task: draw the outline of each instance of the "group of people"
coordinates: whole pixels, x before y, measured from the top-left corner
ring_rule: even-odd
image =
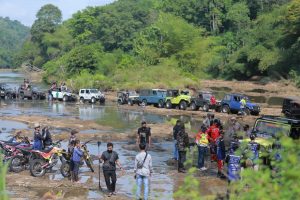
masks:
[[[178,120],[173,128],[174,146],[174,157],[178,162],[178,173],[185,173],[184,163],[186,159],[186,153],[188,148],[192,145],[196,144],[198,149],[198,157],[197,168],[201,171],[208,170],[205,166],[205,159],[209,149],[210,151],[210,162],[216,162],[218,171],[217,176],[222,179],[227,178],[229,181],[238,180],[241,167],[251,167],[256,170],[258,169],[258,162],[260,145],[255,140],[255,135],[250,133],[249,129],[249,125],[241,126],[235,117],[231,117],[228,131],[227,131],[230,141],[229,147],[226,152],[226,148],[224,138],[225,131],[220,120],[214,118],[214,114],[209,113],[203,121],[202,125],[198,133],[196,134],[194,142],[190,142],[188,135],[185,131],[184,124],[182,121]],[[236,154],[236,150],[240,148],[240,143],[239,141],[241,132],[244,137],[250,137],[250,141],[245,149],[242,150],[243,153]],[[227,163],[227,173],[224,173],[224,164]]]

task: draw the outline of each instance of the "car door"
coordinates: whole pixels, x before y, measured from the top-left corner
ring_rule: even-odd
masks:
[[[233,95],[231,98],[230,108],[233,110],[238,111],[240,110],[241,105],[240,100],[241,102],[241,96],[239,96]]]

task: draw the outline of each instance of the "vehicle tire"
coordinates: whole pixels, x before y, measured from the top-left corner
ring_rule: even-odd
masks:
[[[23,100],[24,98],[24,93],[20,93],[19,96],[19,98]]]
[[[40,159],[34,159],[36,160],[32,160],[30,164],[30,172],[32,176],[37,177],[41,177],[45,175],[46,171],[46,169],[41,167],[46,163],[42,160]]]
[[[197,103],[193,102],[191,104],[191,109],[194,111],[196,111],[200,108],[195,104]]]
[[[147,100],[145,99],[142,100],[142,106],[144,103],[144,106],[147,106]]]
[[[90,168],[91,172],[95,172],[94,171],[92,164],[92,161],[89,159],[85,159],[85,161],[86,165]]]
[[[166,108],[168,109],[172,109],[172,104],[170,100],[169,99],[166,103]]]
[[[251,115],[251,111],[247,108],[245,108],[245,114],[247,115]]]
[[[93,104],[96,103],[96,100],[93,96],[91,99],[91,103]]]
[[[71,175],[71,169],[70,162],[62,162],[62,164],[60,168],[60,171],[63,177],[70,177]]]
[[[133,106],[133,102],[130,98],[128,101],[128,105]]]
[[[38,94],[34,93],[32,95],[32,100],[37,100],[38,98]]]
[[[84,103],[84,98],[82,97],[80,97],[80,103]]]
[[[228,105],[223,105],[222,108],[222,112],[225,113],[229,114],[230,110]]]
[[[181,101],[179,105],[180,110],[186,110],[187,109],[187,105],[186,101]]]
[[[163,108],[164,106],[163,100],[159,100],[158,104],[158,108]]]
[[[63,97],[63,102],[67,102],[68,101],[68,97],[69,96],[65,95]]]
[[[209,106],[206,102],[203,106],[203,109],[205,112],[209,112]]]
[[[18,173],[24,170],[25,168],[24,161],[24,157],[19,155],[14,156],[12,159],[11,157],[10,167],[10,171],[17,173]]]
[[[6,99],[13,99],[13,95],[11,93],[7,93],[6,95]]]
[[[120,105],[124,104],[122,102],[122,100],[118,99],[118,104]]]

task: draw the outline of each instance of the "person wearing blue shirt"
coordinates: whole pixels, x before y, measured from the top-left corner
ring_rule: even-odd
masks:
[[[73,151],[71,167],[72,175],[72,181],[77,182],[79,181],[78,175],[79,173],[79,168],[81,159],[83,156],[83,151],[81,149],[81,145],[79,140],[76,140],[75,143],[75,147]]]
[[[35,129],[34,132],[34,136],[33,149],[36,150],[42,150],[43,147],[42,136],[40,132],[40,125],[37,123],[35,123],[34,128]]]
[[[252,166],[255,171],[258,171],[259,165],[259,157],[260,143],[259,145],[256,141],[255,143],[255,137],[257,137],[253,134],[250,135],[250,140],[251,140],[248,144],[248,149],[250,150],[251,154],[249,158],[252,162]]]
[[[240,179],[241,163],[240,165],[241,160],[241,156],[237,154],[236,150],[238,149],[239,145],[236,143],[231,146],[229,154],[227,155],[225,160],[228,165],[227,170],[228,168],[228,182],[236,181]]]

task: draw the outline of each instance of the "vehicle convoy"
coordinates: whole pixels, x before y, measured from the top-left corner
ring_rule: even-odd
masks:
[[[197,91],[197,96],[191,98],[191,102],[190,106],[192,110],[197,111],[195,110],[199,110],[199,108],[202,108],[203,111],[207,112],[211,109],[218,111],[220,111],[221,106],[220,105],[220,101],[217,101],[215,98],[215,97],[212,92],[208,91],[199,91],[198,93]]]
[[[16,91],[11,89],[6,85],[5,84],[1,84],[0,87],[0,96],[3,100],[4,98],[11,99],[15,99],[17,96]]]
[[[145,90],[140,90],[140,93],[139,100],[142,104],[146,106],[147,105],[154,105],[160,108],[163,108],[164,106],[165,99],[166,97],[166,92],[168,91],[161,89],[143,89]]]
[[[127,104],[132,105],[137,104],[138,106],[140,102],[139,98],[139,94],[135,91],[120,91],[118,92],[117,93],[117,101],[119,105],[122,105]]]
[[[65,102],[70,101],[75,101],[76,99],[76,95],[70,92],[67,87],[59,87],[61,88],[56,88],[56,90],[52,90],[51,92],[52,98],[50,99],[57,100],[61,100]]]
[[[288,97],[283,100],[282,108],[282,112],[285,116],[289,118],[300,119],[300,98],[298,97]]]
[[[184,110],[188,109],[187,108],[190,104],[191,100],[191,96],[190,96],[188,91],[180,91],[176,89],[171,89],[173,90],[167,90],[167,94],[165,100],[165,104],[167,109],[169,109],[179,107],[179,109]]]
[[[80,89],[79,94],[79,98],[81,102],[83,102],[87,101],[93,103],[93,104],[97,102],[97,100],[100,104],[104,104],[105,102],[105,96],[102,92],[97,89]]]
[[[244,112],[248,115],[252,114],[253,115],[259,115],[260,111],[260,106],[254,103],[252,103],[250,102],[248,97],[242,94],[227,94],[223,99],[220,104],[221,104],[221,111],[224,113],[235,113],[237,114],[242,111],[241,104],[242,97],[246,99],[246,105],[244,109]]]
[[[30,85],[29,85],[26,87],[25,85],[21,85],[18,90],[17,92],[17,96],[21,99],[26,99],[24,98],[35,100],[41,99],[45,99],[46,97],[45,93],[43,92],[41,92],[36,89],[35,89]]]

